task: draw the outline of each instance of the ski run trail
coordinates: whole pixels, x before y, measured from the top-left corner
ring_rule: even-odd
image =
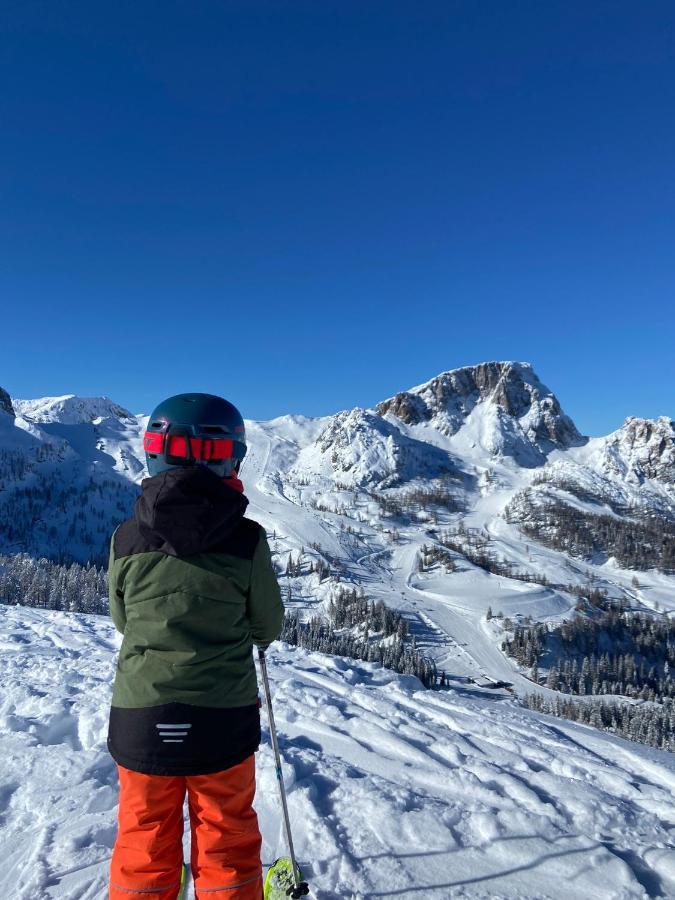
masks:
[[[275,645],[268,657],[297,854],[316,899],[335,900],[454,898],[675,898],[675,761],[672,756],[591,729],[521,709],[511,697],[472,689],[425,691],[417,680],[365,664]],[[107,868],[116,830],[117,774],[106,747],[107,714],[119,637],[107,619],[0,605],[0,890],[10,900],[103,900],[107,895]],[[269,737],[265,729],[259,755],[256,805],[264,838],[263,861],[268,864],[285,851]]]

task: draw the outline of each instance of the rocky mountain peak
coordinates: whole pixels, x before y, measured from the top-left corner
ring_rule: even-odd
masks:
[[[15,417],[15,413],[10,396],[4,389],[0,387],[0,410],[8,414],[13,417]]]
[[[654,420],[636,417],[628,417],[623,426],[607,438],[605,454],[605,466],[615,473],[641,481],[646,478],[656,480],[668,484],[675,484],[675,422],[667,417],[660,417]]]
[[[583,443],[584,439],[572,421],[563,411],[555,395],[539,379],[530,364],[519,362],[502,362],[492,361],[444,372],[426,383],[396,395],[378,405],[376,410],[383,416],[391,414],[410,426],[429,422],[447,436],[452,436],[460,430],[475,409],[490,406],[499,413],[498,420],[504,422],[509,418],[515,420],[522,435],[539,453],[546,453],[555,448],[566,448]]]

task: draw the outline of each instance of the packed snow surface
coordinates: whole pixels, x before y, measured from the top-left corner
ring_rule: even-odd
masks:
[[[317,899],[348,900],[375,898],[599,898],[675,897],[675,758],[591,729],[520,709],[512,699],[478,691],[424,691],[415,678],[398,676],[377,667],[275,646],[268,656],[297,853]],[[106,750],[107,713],[119,637],[106,619],[0,605],[0,890],[16,900],[103,900],[107,895],[107,868],[115,833],[117,793],[115,767]],[[284,850],[272,758],[266,732],[258,758],[257,808],[264,837],[263,862],[269,863]]]

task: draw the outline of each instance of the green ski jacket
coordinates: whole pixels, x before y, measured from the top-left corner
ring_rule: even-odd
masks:
[[[204,466],[198,466],[172,469],[144,480],[133,518],[118,527],[111,542],[109,584],[111,617],[123,636],[113,691],[108,743],[112,755],[122,766],[151,774],[203,774],[236,765],[257,748],[260,737],[258,693],[252,647],[268,645],[280,635],[284,610],[263,527],[243,515],[248,502],[233,481],[225,482]]]

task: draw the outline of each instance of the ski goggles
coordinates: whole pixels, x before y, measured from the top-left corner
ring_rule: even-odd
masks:
[[[187,465],[197,461],[216,462],[232,459],[235,455],[235,443],[239,449],[240,443],[228,438],[194,437],[190,431],[173,427],[169,433],[145,432],[143,445],[146,453],[164,457],[167,462]],[[241,453],[237,458],[244,457]]]

